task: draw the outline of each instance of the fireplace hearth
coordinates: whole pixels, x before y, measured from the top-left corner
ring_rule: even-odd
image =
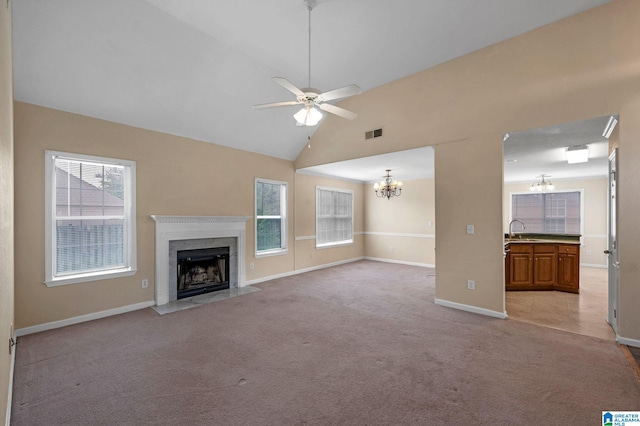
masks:
[[[230,254],[230,247],[217,247],[215,248],[208,248],[177,251],[177,299],[180,299],[197,295],[230,288],[229,258]]]

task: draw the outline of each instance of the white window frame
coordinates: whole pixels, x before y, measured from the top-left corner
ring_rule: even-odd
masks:
[[[338,188],[321,186],[316,186],[316,246],[317,249],[337,247],[339,246],[352,245],[354,242],[354,192],[351,190],[342,189]],[[319,202],[320,190],[329,191],[351,194],[351,237],[346,240],[335,241],[322,243],[318,243],[319,215],[318,216]]]
[[[580,229],[581,241],[584,241],[585,214],[584,207],[585,201],[585,197],[584,190],[583,188],[580,189],[570,189],[562,190],[546,191],[546,193],[567,193],[580,192]],[[513,195],[526,195],[535,194],[535,192],[527,191],[517,191],[509,193],[509,221],[513,220]]]
[[[136,165],[135,161],[117,159],[56,151],[46,150],[45,155],[45,284],[49,287],[108,279],[134,275],[137,271],[136,220]],[[55,268],[56,262],[56,208],[54,195],[55,191],[55,161],[58,157],[81,162],[123,166],[125,170],[124,185],[125,203],[125,227],[126,231],[124,244],[125,246],[124,267],[73,274],[57,275]]]
[[[287,208],[288,182],[261,178],[255,178],[254,193],[254,225],[255,241],[254,250],[256,258],[269,256],[280,255],[288,253],[287,232],[288,221],[287,216]],[[271,184],[276,185],[280,185],[280,210],[281,214],[277,216],[258,216],[257,189],[259,183]],[[262,218],[279,218],[281,222],[281,244],[280,248],[269,249],[265,250],[258,250],[258,219]]]

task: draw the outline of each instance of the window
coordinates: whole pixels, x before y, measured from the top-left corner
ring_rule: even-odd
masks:
[[[256,256],[287,253],[287,240],[286,235],[287,225],[286,218],[287,206],[286,202],[287,198],[287,183],[262,179],[256,179],[255,185],[256,197],[256,221],[255,225],[256,233]]]
[[[322,187],[316,187],[316,247],[326,247],[353,243],[353,192],[351,191]]]
[[[135,162],[60,152],[45,151],[46,187],[45,195],[46,213],[46,269],[45,278],[47,286],[52,286],[133,275],[136,271],[135,180]]]
[[[570,192],[534,193],[512,194],[512,219],[522,221],[526,227],[526,232],[537,233],[568,234],[581,234],[581,191],[572,191]]]

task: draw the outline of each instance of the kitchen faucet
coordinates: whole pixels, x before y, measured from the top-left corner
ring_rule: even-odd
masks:
[[[519,220],[515,219],[511,221],[509,225],[509,237],[512,238],[515,236],[515,235],[512,229],[513,223],[516,222],[520,223],[522,226],[522,230],[523,232],[526,228],[523,222]]]

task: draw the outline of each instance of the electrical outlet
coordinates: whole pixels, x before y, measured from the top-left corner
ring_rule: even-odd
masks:
[[[390,247],[389,250],[390,253],[394,253],[394,247]]]
[[[467,225],[466,228],[466,233],[472,235],[470,234],[474,234],[474,225]]]
[[[468,289],[471,290],[475,290],[475,281],[473,280],[468,280]]]
[[[250,263],[250,269],[253,270],[254,270],[254,263]]]
[[[142,279],[141,284],[142,288],[148,288],[149,283],[148,279]]]
[[[591,255],[592,254],[591,250],[587,250],[586,253],[587,255]]]

